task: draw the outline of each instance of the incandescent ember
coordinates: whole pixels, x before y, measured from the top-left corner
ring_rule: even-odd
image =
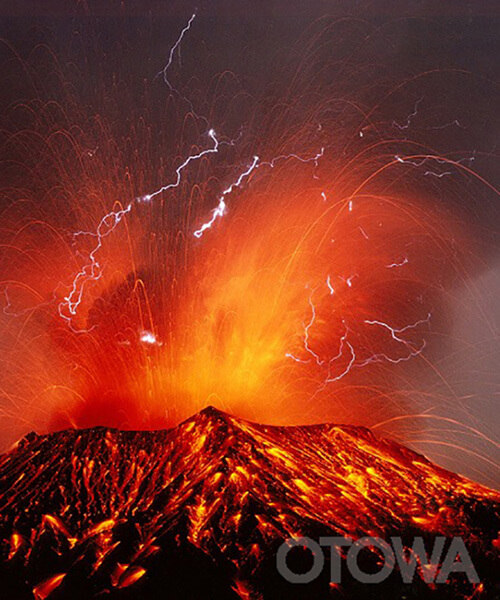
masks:
[[[499,560],[500,494],[438,467],[419,454],[390,441],[377,438],[366,428],[332,425],[278,427],[253,424],[209,407],[173,429],[151,432],[127,432],[98,427],[86,430],[67,430],[42,436],[31,433],[0,459],[1,599],[18,600],[113,598],[237,599],[324,598],[500,598],[494,566]],[[436,536],[462,536],[483,582],[473,586],[458,575],[446,585],[428,585],[419,576],[411,586],[402,584],[396,573],[385,584],[363,587],[347,577],[339,586],[329,584],[328,571],[309,586],[291,585],[276,570],[276,552],[281,543],[290,537],[307,536],[315,539],[328,535],[389,538],[397,534],[410,543],[417,534],[431,544]]]

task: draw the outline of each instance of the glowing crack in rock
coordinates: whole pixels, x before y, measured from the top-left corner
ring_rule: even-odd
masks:
[[[410,530],[427,537],[462,535],[473,555],[487,561],[482,579],[496,587],[495,566],[498,562],[496,531],[491,529],[500,517],[500,494],[437,466],[417,452],[373,434],[369,429],[332,423],[294,427],[260,425],[208,407],[175,428],[156,431],[122,431],[101,427],[83,430],[68,430],[42,436],[32,434],[0,459],[0,532],[3,543],[0,563],[3,573],[13,574],[9,598],[61,598],[124,597],[112,590],[131,587],[131,598],[160,598],[166,583],[181,585],[185,578],[176,579],[181,569],[192,579],[193,557],[200,551],[212,558],[208,571],[201,562],[195,597],[203,599],[207,579],[223,583],[221,597],[228,598],[234,576],[252,572],[252,598],[286,598],[286,592],[276,594],[275,579],[263,565],[275,563],[276,546],[298,533],[313,537],[320,531],[328,535],[373,536],[397,535]],[[416,578],[415,598],[440,598],[426,593],[435,587],[421,576]],[[349,588],[346,579],[345,598],[359,598],[358,588]],[[57,556],[57,569],[50,561],[38,561],[42,555]],[[471,593],[453,596],[449,598],[481,598]],[[405,552],[411,553],[412,539],[405,538]],[[168,548],[175,547],[176,560],[172,562]],[[331,594],[311,595],[306,597],[325,598]],[[405,589],[390,599],[404,597]]]

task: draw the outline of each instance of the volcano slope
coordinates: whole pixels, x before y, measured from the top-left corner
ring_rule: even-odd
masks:
[[[67,430],[47,435],[30,434],[0,458],[0,598],[7,600],[85,600],[93,598],[202,600],[347,598],[352,599],[500,598],[499,567],[500,494],[440,468],[401,445],[376,437],[365,428],[331,425],[273,427],[243,421],[209,407],[175,428],[153,432],[125,432],[98,427],[85,430]],[[397,569],[381,585],[360,585],[343,567],[341,584],[331,585],[327,551],[325,568],[314,582],[300,585],[286,582],[275,565],[278,547],[289,537],[307,536],[313,539],[328,535],[389,538],[398,535],[411,547],[414,536],[422,536],[430,550],[436,536],[462,536],[482,583],[471,584],[462,573],[451,574],[447,584],[425,584],[421,569],[411,585],[404,583]],[[308,571],[312,558],[307,550],[294,549],[288,556],[292,570]],[[359,557],[367,571],[379,556],[367,550]]]

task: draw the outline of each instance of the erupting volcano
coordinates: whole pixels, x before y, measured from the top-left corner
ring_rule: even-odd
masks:
[[[500,520],[500,494],[437,467],[423,457],[393,442],[374,437],[368,429],[327,424],[291,427],[264,426],[240,420],[210,407],[173,429],[153,432],[123,432],[104,428],[56,433],[44,436],[30,434],[0,460],[0,530],[3,541],[1,579],[11,598],[62,599],[171,597],[176,599],[339,598],[360,598],[361,588],[353,580],[332,588],[325,577],[309,586],[293,586],[280,579],[275,567],[277,546],[290,537],[325,535],[378,536],[403,535],[406,540],[420,534],[428,541],[435,535],[464,537],[482,580],[476,587],[456,578],[446,587],[425,584],[421,574],[410,590],[414,598],[494,598],[498,591],[494,570],[498,560]],[[374,598],[400,599],[404,586],[387,585],[376,591]]]
[[[339,0],[338,14],[308,16],[314,2],[296,2],[299,18],[285,19],[293,0],[279,13],[221,0],[220,14],[153,0],[122,0],[118,16],[85,2],[42,27],[37,15],[29,29],[15,7],[0,39],[0,193],[0,562],[1,598],[8,600],[172,599],[176,600],[409,599],[497,600],[500,539],[499,449],[495,424],[498,390],[486,365],[493,354],[471,324],[481,322],[498,341],[476,281],[497,251],[494,209],[500,194],[491,175],[496,141],[488,142],[498,111],[488,102],[494,86],[488,77],[452,62],[458,42],[437,14],[434,31],[426,19],[408,19],[408,37],[395,20],[373,15],[345,17]],[[400,577],[401,562],[385,582],[369,587],[346,571],[341,582],[331,581],[329,564],[313,582],[293,585],[277,569],[280,547],[296,538],[316,540],[330,536],[389,540],[399,536],[407,557],[415,557],[413,539],[423,539],[429,552],[435,541],[463,539],[479,580],[455,572],[442,584],[429,575],[449,568],[442,552],[419,565],[411,586]],[[290,564],[305,572],[312,558],[305,547],[289,550]],[[373,547],[359,554],[363,568],[376,571],[382,557]],[[476,320],[464,320],[465,334],[456,327],[462,310]],[[468,36],[469,21],[459,31]]]

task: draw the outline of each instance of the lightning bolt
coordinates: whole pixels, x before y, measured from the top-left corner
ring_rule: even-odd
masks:
[[[198,239],[203,235],[205,231],[211,228],[217,219],[221,218],[225,215],[227,208],[225,201],[226,196],[232,193],[236,187],[238,189],[254,170],[263,167],[267,167],[274,168],[278,161],[293,159],[303,163],[308,163],[313,162],[317,168],[319,159],[324,155],[324,148],[321,148],[320,152],[311,157],[305,158],[295,154],[281,155],[266,162],[260,162],[259,156],[254,156],[253,162],[246,171],[241,174],[237,180],[233,183],[224,191],[219,199],[217,207],[212,210],[212,215],[211,219],[203,224],[199,229],[193,233]]]
[[[329,289],[330,295],[334,295],[335,291],[331,282],[331,277],[329,274],[327,277],[327,281],[326,281],[328,289]]]
[[[407,257],[405,257],[401,262],[397,262],[387,265],[386,264],[386,268],[395,268],[404,266],[404,265],[408,264],[409,261]]]
[[[430,161],[433,161],[442,165],[457,165],[466,164],[470,167],[475,160],[476,151],[474,150],[470,157],[466,157],[455,161],[432,155],[426,156],[417,161],[410,158],[404,157],[397,155],[393,156],[398,163],[410,165],[418,168]],[[453,171],[447,171],[439,172],[428,170],[424,172],[424,176],[433,176],[437,178],[441,178],[445,176],[452,175]]]
[[[163,75],[163,79],[168,86],[171,91],[173,91],[173,88],[169,80],[168,81],[167,73],[171,66],[173,62],[174,56],[177,49],[180,48],[180,45],[185,35],[190,29],[192,24],[196,17],[196,13],[193,13],[189,20],[187,24],[181,32],[177,40],[170,50],[169,57],[166,65],[163,70],[159,72],[157,76]]]
[[[239,188],[245,180],[258,166],[259,160],[259,156],[254,156],[253,162],[248,169],[241,174],[236,181],[223,191],[221,197],[220,195],[218,206],[213,210],[211,219],[194,232],[194,236],[200,239],[207,229],[210,229],[217,219],[222,217],[226,211],[226,205],[225,200],[226,196],[232,193],[235,188]]]
[[[358,360],[355,349],[348,337],[351,332],[344,320],[342,322],[345,330],[339,341],[339,349],[337,354],[328,360],[328,368],[326,377],[318,392],[324,389],[326,385],[340,380],[348,374],[354,367],[361,368],[372,363],[386,361],[395,364],[409,360],[421,354],[426,346],[425,339],[418,349],[402,336],[407,332],[429,322],[432,314],[428,313],[425,319],[421,319],[412,324],[399,328],[394,327],[383,321],[377,320],[364,320],[365,325],[377,326],[387,330],[394,341],[404,345],[410,351],[407,355],[395,358],[383,353],[375,354],[364,360]],[[317,315],[316,309],[312,298],[314,291],[309,298],[309,302],[311,309],[311,318],[304,328],[303,344],[305,351],[313,358],[304,360],[289,352],[285,356],[299,363],[308,364],[313,359],[319,367],[323,367],[326,361],[321,359],[317,353],[311,348],[310,339],[310,330],[316,321]],[[347,364],[339,375],[332,376],[332,368],[335,363],[344,356],[347,348],[349,359]],[[331,277],[329,274],[326,281],[330,296],[334,295],[335,291],[331,283]]]
[[[400,125],[395,121],[392,122],[393,127],[397,128],[401,130],[405,130],[409,128],[411,124],[412,120],[418,113],[418,109],[421,102],[423,101],[424,97],[421,97],[415,104],[413,112],[409,114],[404,125]]]
[[[76,274],[71,285],[70,291],[59,305],[59,315],[70,324],[81,303],[85,288],[88,283],[98,281],[102,275],[102,268],[98,260],[98,254],[102,247],[104,239],[113,232],[125,216],[131,212],[135,204],[149,202],[158,195],[179,186],[182,180],[183,171],[189,166],[191,162],[196,161],[207,155],[219,152],[219,142],[213,129],[207,133],[213,142],[213,146],[198,153],[189,156],[176,170],[176,177],[174,181],[150,193],[136,198],[123,209],[116,211],[111,211],[102,218],[95,232],[76,232],[73,237],[84,236],[90,236],[96,238],[96,243],[89,255],[87,264]]]
[[[208,135],[214,143],[213,147],[202,151],[200,153],[189,156],[176,170],[176,178],[174,182],[163,186],[155,191],[139,197],[135,200],[138,202],[150,202],[153,198],[162,193],[171,189],[178,187],[182,179],[182,173],[187,166],[192,162],[198,160],[207,155],[217,153],[219,149],[220,144],[213,129],[209,129]]]
[[[89,255],[89,261],[75,277],[68,294],[59,305],[59,315],[71,325],[72,318],[75,316],[78,308],[81,303],[85,287],[90,282],[99,280],[102,274],[101,264],[98,261],[97,255],[103,244],[103,240],[114,231],[125,215],[131,211],[133,205],[131,203],[125,208],[118,211],[112,211],[103,217],[99,224],[95,233],[89,232],[78,232],[74,234],[75,237],[81,235],[96,237],[96,245]]]
[[[410,350],[409,355],[397,358],[392,358],[385,354],[378,354],[373,356],[362,363],[358,366],[364,366],[370,363],[386,360],[394,364],[410,360],[410,359],[420,355],[426,346],[425,339],[419,348],[414,348],[414,346],[400,335],[430,321],[431,317],[431,313],[428,313],[427,317],[416,322],[414,324],[408,325],[402,328],[395,328],[382,321],[374,320],[365,320],[364,322],[369,325],[375,325],[383,328],[389,331],[393,340],[402,344]]]

